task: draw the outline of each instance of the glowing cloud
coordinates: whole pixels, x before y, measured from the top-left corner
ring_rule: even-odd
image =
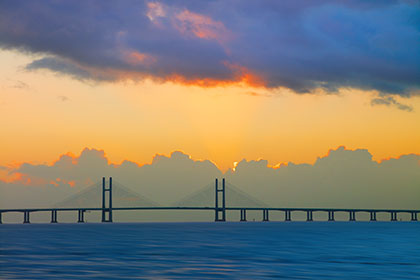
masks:
[[[194,35],[199,38],[208,39],[215,39],[219,41],[224,41],[228,36],[228,32],[223,24],[224,23],[213,21],[210,17],[191,12],[187,10],[185,10],[175,15],[175,26],[181,33],[186,34],[192,33]]]
[[[25,197],[22,192],[44,198],[38,194],[47,190],[52,194],[44,203],[53,203],[64,199],[70,193],[75,193],[97,181],[103,176],[112,176],[121,183],[142,195],[146,195],[159,203],[167,205],[201,189],[207,185],[212,186],[215,177],[224,177],[231,183],[262,201],[274,206],[295,207],[380,207],[411,208],[418,207],[420,172],[420,155],[406,155],[377,162],[372,160],[372,155],[365,149],[349,150],[341,146],[329,151],[326,156],[319,157],[314,164],[295,164],[291,163],[270,167],[266,160],[243,160],[234,163],[234,167],[223,174],[214,164],[207,160],[199,161],[182,152],[173,152],[170,156],[156,155],[151,164],[142,165],[129,161],[125,161],[118,165],[109,163],[103,151],[92,149],[84,149],[79,157],[64,155],[52,165],[38,165],[26,163],[13,170],[15,180],[7,182],[0,180],[0,201],[4,206],[14,201],[8,199],[19,193],[21,197]],[[26,203],[33,203],[32,197],[28,196]],[[398,186],[398,196],[394,191]]]

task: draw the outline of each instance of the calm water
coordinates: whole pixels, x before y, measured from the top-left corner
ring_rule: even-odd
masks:
[[[420,279],[420,223],[398,222],[354,223],[342,222],[328,223],[318,222],[266,223],[250,222],[246,223],[151,223],[129,224],[56,224],[0,225],[0,279],[212,279],[216,278],[239,279]]]

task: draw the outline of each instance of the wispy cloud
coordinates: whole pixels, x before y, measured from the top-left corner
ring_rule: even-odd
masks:
[[[57,97],[60,101],[65,102],[71,100],[66,96],[59,96]]]
[[[19,80],[15,82],[12,87],[14,88],[21,89],[29,89],[29,85],[22,81]]]
[[[374,106],[381,105],[392,106],[404,111],[411,112],[413,111],[413,108],[411,106],[403,104],[395,100],[395,98],[391,96],[384,96],[376,98],[375,98],[371,100],[371,105]]]
[[[18,80],[9,78],[5,78],[2,83],[1,87],[5,88],[9,88],[23,90],[29,90],[31,87],[25,82],[21,80]]]
[[[244,93],[247,95],[257,97],[270,97],[274,96],[273,94],[265,92],[264,92],[248,91]]]

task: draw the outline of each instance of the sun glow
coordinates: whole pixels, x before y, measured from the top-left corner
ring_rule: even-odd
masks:
[[[69,152],[77,153],[86,147],[92,147],[108,151],[112,162],[121,162],[127,158],[145,164],[157,153],[169,154],[176,150],[182,150],[196,158],[213,160],[223,171],[232,168],[232,163],[245,158],[250,159],[263,158],[274,165],[280,162],[312,163],[327,150],[343,145],[350,149],[365,148],[371,152],[375,160],[411,153],[420,153],[420,132],[417,128],[420,120],[420,99],[416,96],[409,100],[415,111],[408,112],[385,106],[370,106],[370,100],[378,93],[342,88],[338,94],[298,95],[289,90],[254,87],[246,83],[221,84],[204,82],[191,83],[143,81],[139,82],[125,81],[114,83],[87,83],[41,71],[37,72],[19,71],[32,58],[16,52],[1,51],[0,60],[4,62],[0,68],[2,93],[0,99],[0,124],[2,128],[0,166],[25,162],[43,163],[55,160],[57,155]],[[75,155],[68,154],[70,160]]]

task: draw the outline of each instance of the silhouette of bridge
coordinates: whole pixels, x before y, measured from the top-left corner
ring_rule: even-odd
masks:
[[[328,214],[328,221],[335,221],[335,213],[348,213],[348,221],[356,221],[356,214],[364,212],[370,215],[369,221],[377,221],[377,213],[388,213],[391,221],[398,221],[398,214],[403,213],[411,214],[411,221],[418,221],[419,210],[395,209],[363,209],[319,208],[292,208],[270,207],[230,184],[226,183],[225,177],[221,180],[215,179],[214,186],[209,185],[179,201],[173,206],[160,206],[155,202],[128,189],[116,182],[114,184],[111,176],[107,183],[104,176],[101,183],[95,184],[81,192],[72,196],[51,208],[2,209],[0,209],[0,225],[2,221],[3,214],[12,212],[23,213],[23,223],[30,223],[30,214],[36,212],[51,212],[51,223],[58,223],[58,212],[78,212],[78,223],[85,223],[85,213],[88,211],[97,211],[101,213],[101,222],[113,222],[113,211],[120,211],[147,210],[167,210],[174,211],[178,210],[195,211],[214,211],[214,221],[218,222],[222,222],[226,221],[226,213],[229,211],[239,211],[241,223],[247,221],[247,213],[251,211],[257,211],[262,213],[262,221],[268,222],[270,212],[284,212],[284,221],[292,221],[292,213],[297,212],[301,212],[306,213],[306,222],[314,221],[313,214],[316,212],[324,212]],[[124,201],[125,207],[113,206],[113,195],[117,195],[117,201]],[[100,201],[102,207],[86,207],[87,203],[92,203],[95,199]],[[230,206],[226,206],[226,200],[228,197]],[[214,205],[210,206],[209,202],[214,199]],[[65,206],[78,204],[74,207],[67,207]],[[102,191],[102,196],[97,195]],[[119,188],[114,188],[116,184]]]

